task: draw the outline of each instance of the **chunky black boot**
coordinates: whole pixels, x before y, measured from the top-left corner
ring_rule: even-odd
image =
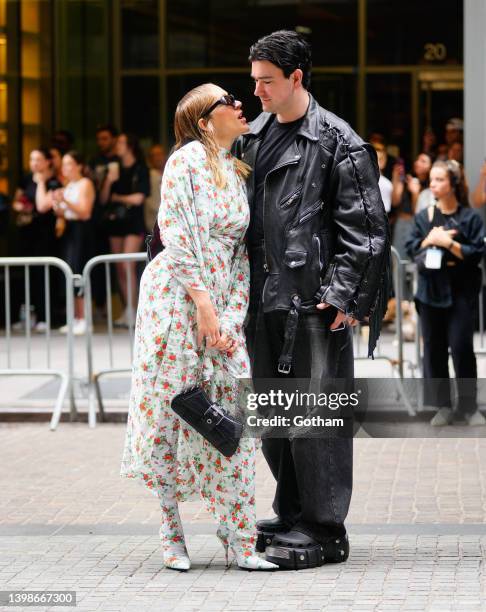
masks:
[[[256,550],[259,552],[265,552],[266,547],[270,545],[274,537],[278,533],[289,532],[290,526],[277,516],[271,519],[263,519],[256,522],[257,532],[257,537]]]
[[[349,555],[349,543],[347,535],[327,537],[320,542],[303,533],[296,531],[291,531],[281,534],[275,534],[271,545],[266,548],[266,559],[276,564],[281,568],[294,570],[311,568],[320,566],[326,563],[338,563],[346,561]]]

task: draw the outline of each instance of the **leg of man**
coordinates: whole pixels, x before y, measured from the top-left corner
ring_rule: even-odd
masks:
[[[343,524],[349,509],[352,487],[352,463],[353,449],[352,428],[348,427],[345,431],[327,431],[323,429],[318,437],[296,437],[290,441],[295,472],[298,476],[299,497],[302,510],[301,518],[294,528],[320,541],[332,535],[344,535],[345,531]],[[333,380],[347,391],[351,391],[354,371],[352,332],[350,328],[335,332],[330,331],[329,326],[336,313],[335,309],[301,317],[301,331],[297,337],[294,353],[294,372],[296,377],[303,380],[308,388],[324,393]]]

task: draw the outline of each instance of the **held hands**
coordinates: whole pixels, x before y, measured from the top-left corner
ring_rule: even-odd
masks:
[[[342,311],[338,310],[335,318],[333,322],[330,326],[330,331],[336,331],[339,329],[343,329],[347,324],[352,327],[356,326],[358,322],[355,318],[348,316]],[[332,305],[324,302],[316,305],[317,309],[324,310]]]
[[[197,344],[199,348],[202,344],[204,338],[206,341],[206,347],[214,349],[230,354],[236,349],[236,342],[224,332],[220,334],[220,323],[210,299],[201,299],[196,302],[197,312]]]
[[[444,230],[443,226],[436,226],[438,227],[433,227],[427,236],[424,242],[425,242],[424,246],[435,246],[444,248],[449,249],[454,236],[458,233],[456,229]]]

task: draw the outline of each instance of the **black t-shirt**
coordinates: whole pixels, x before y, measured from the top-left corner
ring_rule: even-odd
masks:
[[[37,226],[42,225],[49,226],[54,226],[55,222],[55,217],[51,210],[45,213],[39,213],[35,208],[36,199],[37,183],[34,182],[32,174],[27,174],[21,181],[19,186],[22,190],[25,196],[33,206],[33,222],[35,222]],[[46,185],[46,190],[48,191],[62,188],[62,185],[58,179],[54,176],[47,180]]]
[[[306,115],[295,121],[286,123],[280,123],[275,116],[265,134],[263,141],[260,145],[257,155],[254,172],[255,190],[253,200],[251,203],[251,218],[248,236],[250,243],[257,244],[261,242],[264,238],[263,215],[264,186],[266,176],[278,163],[283,154],[294,141]]]
[[[139,162],[135,162],[132,166],[126,167],[120,164],[120,172],[119,179],[112,184],[111,193],[122,195],[130,195],[136,193],[142,193],[146,196],[150,195],[150,184],[149,171],[147,166]]]
[[[136,162],[131,166],[125,167],[120,164],[119,168],[120,172],[119,179],[111,185],[111,193],[121,195],[129,195],[137,193],[141,193],[147,196],[150,194],[150,180],[148,167],[144,163]],[[130,234],[143,234],[145,230],[143,210],[143,204],[128,207],[128,211],[127,216],[124,221],[112,224],[109,230],[110,235],[124,236]]]

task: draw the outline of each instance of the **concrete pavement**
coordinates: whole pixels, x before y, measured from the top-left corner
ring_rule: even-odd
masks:
[[[222,550],[215,536],[215,525],[198,499],[182,505],[182,513],[193,569],[184,575],[163,568],[158,537],[158,501],[136,483],[117,476],[124,434],[124,425],[104,424],[91,431],[85,424],[61,424],[57,432],[49,432],[46,424],[5,423],[0,425],[0,589],[45,590],[63,589],[76,590],[79,610],[175,610],[179,611],[296,610],[362,611],[421,610],[447,611],[486,610],[486,581],[483,565],[486,543],[486,439],[355,439],[355,484],[348,524],[352,552],[347,563],[297,572],[244,572],[233,566],[225,569]],[[259,454],[257,477],[258,516],[269,516],[274,483],[263,459]]]

